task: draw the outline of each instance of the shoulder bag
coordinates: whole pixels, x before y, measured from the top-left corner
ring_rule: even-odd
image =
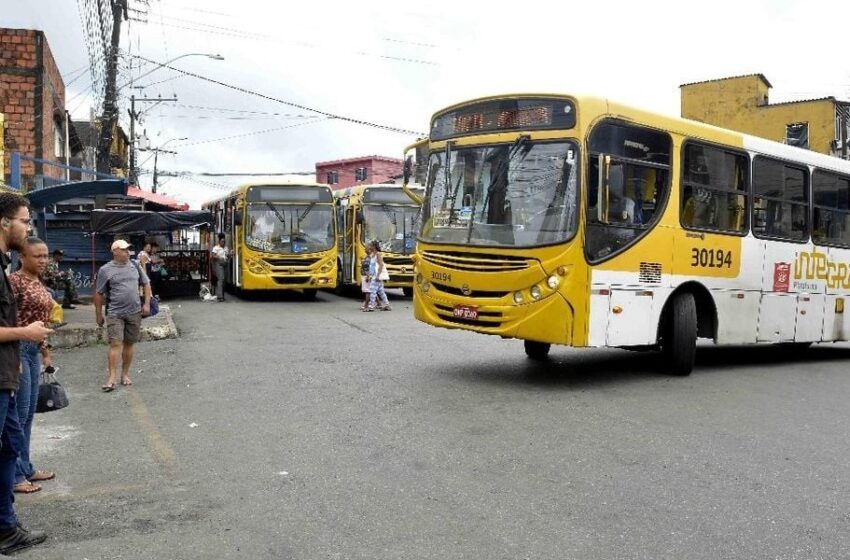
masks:
[[[48,367],[42,374],[42,381],[39,385],[36,412],[41,413],[61,409],[67,407],[69,403],[65,389],[56,379],[54,375],[55,371],[54,367]]]

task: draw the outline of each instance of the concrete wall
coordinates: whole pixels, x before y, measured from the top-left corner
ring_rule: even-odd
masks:
[[[803,122],[808,123],[810,150],[834,156],[832,141],[836,139],[835,121],[836,113],[835,100],[826,99],[769,105],[768,93],[769,85],[758,75],[753,75],[689,84],[681,86],[681,113],[683,117],[742,132],[775,141],[786,142],[786,125]]]

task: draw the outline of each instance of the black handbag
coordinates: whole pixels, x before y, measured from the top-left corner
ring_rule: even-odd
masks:
[[[36,413],[42,413],[61,409],[67,407],[69,403],[65,389],[54,377],[55,370],[53,367],[45,368],[42,381],[39,385]]]

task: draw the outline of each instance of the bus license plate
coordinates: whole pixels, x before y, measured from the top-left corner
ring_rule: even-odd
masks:
[[[470,320],[476,320],[478,315],[478,308],[474,306],[462,305],[455,305],[453,309],[453,314],[455,318],[465,319]]]

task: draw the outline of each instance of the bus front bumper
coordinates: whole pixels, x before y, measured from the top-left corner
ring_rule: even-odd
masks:
[[[574,321],[574,312],[568,301],[557,291],[543,299],[514,305],[484,303],[473,298],[458,297],[432,290],[425,292],[420,284],[414,284],[414,315],[416,319],[431,325],[444,328],[466,330],[509,338],[515,338],[555,344],[567,345],[571,344]],[[470,318],[473,311],[475,318]]]
[[[303,271],[284,272],[276,271],[258,274],[243,268],[242,277],[242,288],[248,290],[270,290],[293,289],[332,289],[337,287],[337,270],[335,266],[330,271],[320,273],[307,270]]]

